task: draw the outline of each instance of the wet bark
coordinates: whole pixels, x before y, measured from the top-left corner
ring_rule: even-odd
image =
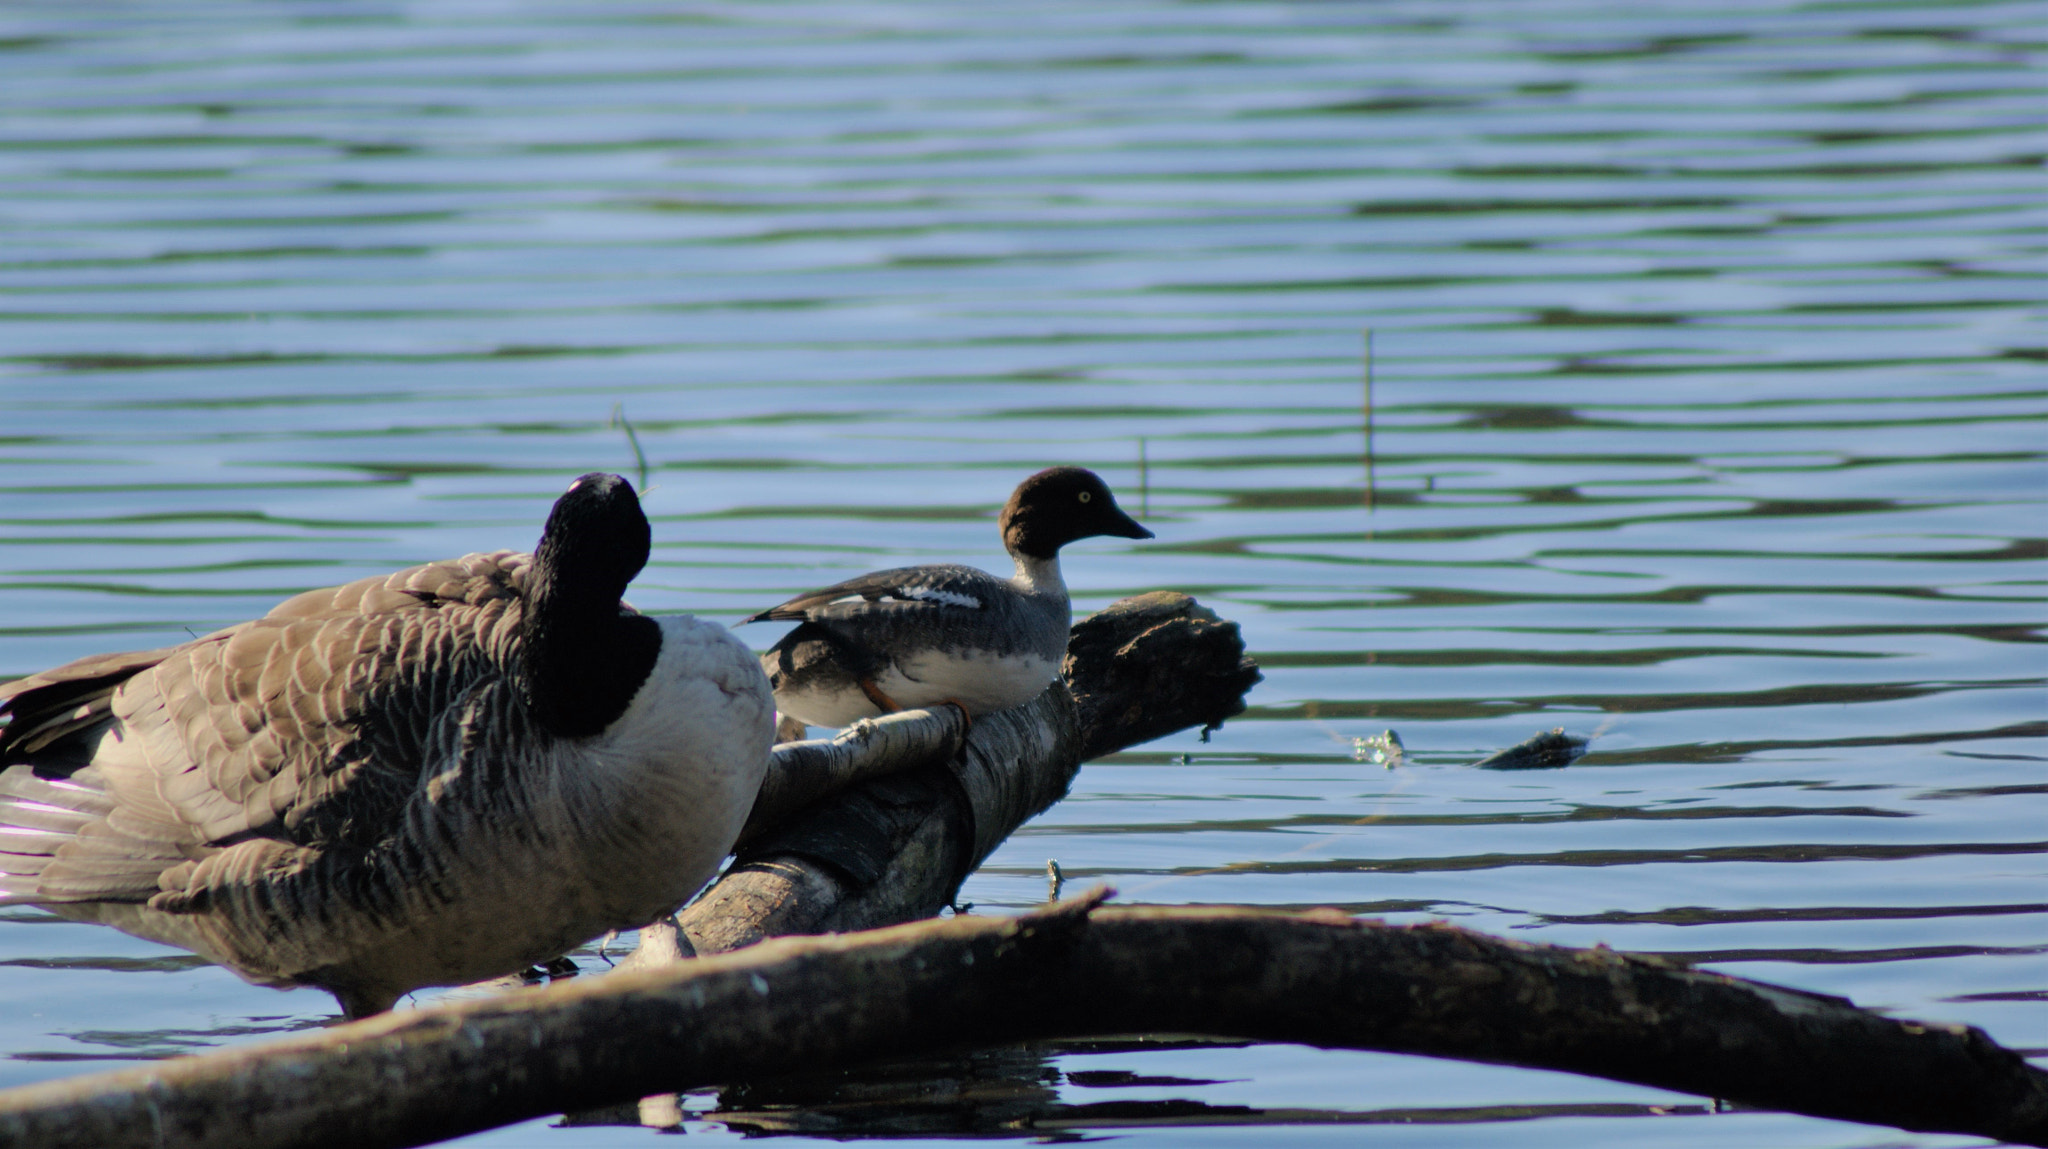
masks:
[[[1335,911],[1287,914],[1241,909],[1099,909],[1091,896],[1018,919],[955,917],[851,935],[775,939],[736,953],[347,1024],[320,1034],[0,1094],[0,1144],[48,1146],[392,1146],[420,1144],[511,1121],[715,1083],[987,1043],[1162,1031],[1405,1052],[1567,1070],[1813,1115],[2048,1146],[2048,1076],[1971,1028],[1892,1020],[1837,999],[1687,969],[1651,958],[1503,941],[1444,925],[1396,926],[1354,921]]]

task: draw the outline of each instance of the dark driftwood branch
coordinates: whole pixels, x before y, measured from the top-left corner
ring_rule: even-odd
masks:
[[[808,805],[865,781],[899,772],[911,766],[937,762],[962,749],[966,724],[957,710],[946,706],[937,711],[911,710],[856,724],[830,739],[785,742],[775,747],[759,796],[738,841],[742,850],[784,825]]]
[[[1294,915],[1238,909],[1094,909],[1095,899],[1078,899],[1021,919],[958,917],[848,936],[778,939],[733,954],[427,1010],[385,1015],[310,1036],[0,1094],[0,1144],[48,1146],[369,1147],[419,1144],[504,1122],[707,1084],[993,1042],[1163,1031],[1427,1054],[1574,1071],[1813,1115],[2048,1145],[2048,1076],[1971,1028],[1895,1021],[1827,997],[1677,967],[1655,959],[1503,941],[1444,925],[1400,927],[1355,922],[1333,911]]]
[[[1064,796],[1081,762],[1191,726],[1214,727],[1243,710],[1243,695],[1260,676],[1244,652],[1237,628],[1180,593],[1155,592],[1122,600],[1075,626],[1061,680],[1031,704],[977,720],[958,755],[960,717],[949,707],[894,715],[833,741],[784,744],[732,868],[679,917],[681,938],[664,925],[647,931],[629,966],[642,966],[688,952],[718,954],[774,936],[865,929],[933,916],[953,901],[962,880],[1022,823]],[[887,776],[864,782],[791,816],[790,809],[853,778],[894,770]]]

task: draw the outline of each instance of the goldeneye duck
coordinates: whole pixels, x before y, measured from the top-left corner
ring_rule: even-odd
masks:
[[[1082,467],[1055,467],[1032,475],[1015,488],[997,523],[1017,574],[1008,580],[965,565],[931,564],[873,572],[789,600],[742,621],[801,620],[799,625],[762,656],[780,711],[809,725],[836,727],[901,709],[956,703],[972,716],[1015,707],[1036,698],[1056,677],[1066,649],[1072,613],[1057,554],[1063,545],[1095,535],[1147,539],[1154,535],[1122,511],[1099,476]]]
[[[773,739],[773,696],[753,653],[721,627],[686,617],[643,617],[619,597],[649,556],[650,528],[631,485],[613,474],[581,477],[554,505],[535,553],[474,554],[295,596],[259,618],[172,648],[92,657],[0,687],[0,878],[0,905],[26,903],[195,951],[259,984],[325,987],[352,1018],[383,1010],[414,988],[465,983],[518,971],[610,930],[638,927],[674,910],[706,882],[734,842],[758,792]]]

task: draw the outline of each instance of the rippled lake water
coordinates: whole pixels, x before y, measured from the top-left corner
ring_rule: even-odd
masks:
[[[1046,859],[1131,901],[1329,905],[1397,920],[1441,918],[1515,938],[1656,952],[1913,1016],[1982,1026],[2004,1043],[2048,1056],[2048,646],[2044,646],[2044,35],[2039,4],[1832,0],[1711,4],[1057,0],[1020,7],[950,3],[193,2],[161,6],[20,1],[0,16],[0,676],[207,632],[297,591],[465,551],[530,545],[551,498],[580,471],[646,467],[658,546],[635,602],[725,620],[858,570],[918,560],[1003,562],[990,515],[1022,474],[1059,461],[1099,468],[1159,538],[1079,543],[1066,564],[1080,609],[1153,587],[1184,589],[1239,623],[1267,679],[1209,744],[1184,734],[1088,765],[1069,798],[1006,844],[961,895],[993,913],[1042,900]],[[1088,1043],[1001,1050],[841,1078],[685,1094],[672,1112],[694,1138],[768,1131],[881,1138],[1065,1131],[1149,1144],[1924,1146],[1973,1143],[1765,1113],[1710,1113],[1701,1099],[1555,1074],[1304,1048]],[[254,988],[178,952],[27,909],[0,910],[0,1086],[102,1069],[320,1024],[328,998]],[[618,1110],[469,1137],[476,1146],[646,1144],[650,1112]],[[1474,770],[1478,756],[1553,725],[1594,740],[1567,770]],[[1411,753],[1386,769],[1358,743],[1391,727]],[[1364,331],[1373,343],[1371,492],[1364,446]]]

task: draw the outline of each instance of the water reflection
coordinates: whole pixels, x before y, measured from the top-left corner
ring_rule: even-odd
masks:
[[[715,1091],[666,1095],[565,1116],[561,1127],[631,1126],[670,1131],[703,1130],[705,1121],[748,1137],[799,1136],[847,1140],[951,1137],[1024,1138],[1053,1143],[1090,1140],[1089,1131],[1224,1127],[1251,1130],[1299,1126],[1440,1125],[1486,1124],[1551,1118],[1696,1116],[1729,1109],[1711,1104],[1578,1103],[1392,1108],[1361,1111],[1206,1103],[1183,1096],[1087,1100],[1093,1091],[1180,1094],[1227,1082],[1114,1068],[1058,1069],[1062,1056],[1086,1055],[1091,1065],[1112,1062],[1118,1045],[1154,1052],[1178,1048],[1231,1049],[1231,1043],[1121,1042],[1106,1040],[995,1048],[956,1056],[892,1061],[851,1071],[805,1074],[736,1084]]]

